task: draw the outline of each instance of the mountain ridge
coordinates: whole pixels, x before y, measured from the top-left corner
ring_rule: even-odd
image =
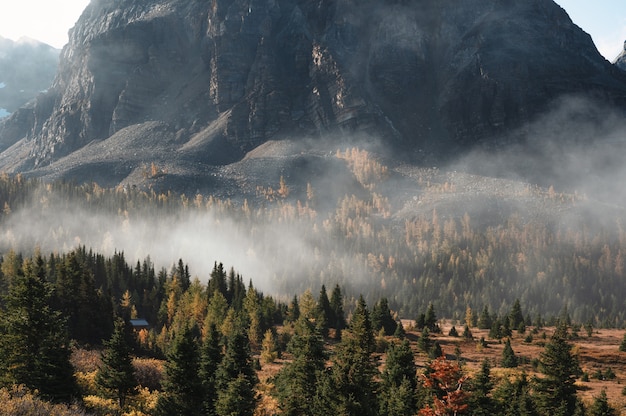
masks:
[[[0,124],[0,170],[42,176],[69,177],[93,180],[106,172],[90,175],[90,162],[112,172],[106,183],[122,182],[140,166],[155,162],[177,166],[199,166],[198,172],[242,160],[248,152],[269,140],[297,140],[301,137],[340,143],[349,139],[377,141],[397,156],[419,164],[449,159],[478,146],[497,150],[526,140],[524,126],[546,111],[564,95],[584,95],[622,111],[626,106],[626,74],[604,59],[595,48],[590,37],[571,21],[563,9],[550,0],[505,1],[501,0],[463,2],[462,7],[451,1],[410,0],[403,2],[329,0],[319,3],[291,0],[220,0],[212,4],[174,0],[121,2],[116,0],[93,0],[70,33],[70,41],[63,51],[57,76],[50,90]],[[74,173],[82,158],[85,164],[79,177]],[[102,149],[116,147],[110,158]],[[123,150],[138,148],[139,155]],[[158,141],[150,137],[158,129]]]

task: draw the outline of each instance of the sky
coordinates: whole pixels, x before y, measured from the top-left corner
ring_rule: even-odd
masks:
[[[63,0],[59,2],[51,0],[11,0],[9,5],[1,5],[9,0],[0,0],[0,36],[14,40],[24,36],[39,40],[61,49],[67,42],[67,32],[74,24],[90,0]],[[555,0],[558,4],[566,10],[574,22],[592,36],[597,48],[609,61],[613,61],[622,50],[626,36],[626,0]]]

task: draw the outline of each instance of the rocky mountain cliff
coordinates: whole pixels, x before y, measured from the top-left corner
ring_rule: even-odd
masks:
[[[52,87],[29,106],[20,109],[0,125],[0,170],[118,183],[130,179],[145,164],[155,163],[183,176],[186,168],[198,176],[211,167],[241,160],[246,153],[273,139],[375,137],[412,160],[436,160],[478,145],[491,148],[508,145],[504,137],[548,109],[554,100],[565,95],[584,94],[619,108],[626,107],[626,74],[600,56],[590,39],[553,0],[316,0],[92,0],[72,31]]]
[[[39,93],[47,89],[53,81],[56,73],[60,51],[46,44],[27,38],[23,38],[16,42],[0,37],[0,113],[4,109],[6,113],[12,113],[29,101]],[[4,116],[0,114],[0,118]]]

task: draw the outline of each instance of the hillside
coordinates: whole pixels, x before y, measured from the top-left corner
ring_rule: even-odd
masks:
[[[551,0],[462,2],[411,0],[407,2],[327,1],[316,5],[303,0],[266,1],[262,0],[209,3],[168,0],[155,2],[99,0],[90,3],[77,23],[61,56],[59,70],[51,88],[31,105],[20,109],[0,125],[0,170],[38,176],[96,181],[104,185],[128,184],[141,185],[140,166],[155,164],[162,166],[165,185],[204,189],[221,186],[206,174],[236,162],[232,169],[247,169],[245,155],[265,143],[286,140],[306,143],[314,154],[352,142],[363,148],[374,141],[393,159],[424,166],[439,165],[477,148],[502,152],[538,139],[530,126],[574,99],[622,117],[626,98],[626,74],[600,56],[589,37]],[[605,139],[594,132],[596,119],[586,118],[590,125],[578,140],[591,148]],[[519,165],[522,176],[535,174],[532,168]],[[565,136],[556,146],[567,148],[573,141]],[[280,169],[295,174],[289,163]]]

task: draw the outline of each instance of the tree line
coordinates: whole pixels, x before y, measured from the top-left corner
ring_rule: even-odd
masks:
[[[338,284],[329,294],[323,285],[316,297],[310,289],[284,303],[262,293],[231,268],[228,272],[217,262],[206,284],[193,277],[182,259],[167,272],[153,273],[148,260],[131,269],[120,254],[107,258],[83,247],[64,255],[36,253],[29,257],[14,252],[1,261],[2,296],[0,322],[0,384],[8,393],[24,386],[51,403],[76,403],[85,400],[85,413],[106,414],[90,406],[94,395],[113,401],[109,411],[161,415],[250,415],[257,414],[316,415],[332,413],[347,415],[423,415],[460,414],[545,415],[551,414],[596,415],[614,412],[603,395],[587,406],[580,400],[574,383],[582,372],[569,340],[568,316],[556,321],[557,328],[537,361],[542,376],[529,378],[522,371],[513,378],[491,376],[491,363],[485,360],[479,372],[469,375],[458,358],[445,353],[428,335],[441,330],[433,303],[415,317],[413,326],[422,333],[411,343],[402,323],[382,297],[370,309],[363,295],[350,301]],[[157,386],[146,392],[140,384],[132,361],[138,357],[156,357],[165,364]],[[465,333],[475,323],[504,322],[502,329],[524,324],[524,314],[518,300],[504,317],[485,310],[476,318],[467,310]],[[92,380],[83,374],[78,376],[70,360],[76,348],[97,350],[100,358]],[[133,330],[132,319],[152,311],[155,318],[150,329]],[[515,359],[505,347],[501,367],[515,367]],[[423,369],[416,366],[416,356],[424,353],[431,357]],[[122,286],[114,277],[137,273]],[[93,266],[100,263],[104,274],[96,279]],[[270,376],[260,376],[265,368],[279,366]],[[75,404],[66,408],[69,415],[78,412]],[[149,402],[139,398],[143,392],[153,399]]]

